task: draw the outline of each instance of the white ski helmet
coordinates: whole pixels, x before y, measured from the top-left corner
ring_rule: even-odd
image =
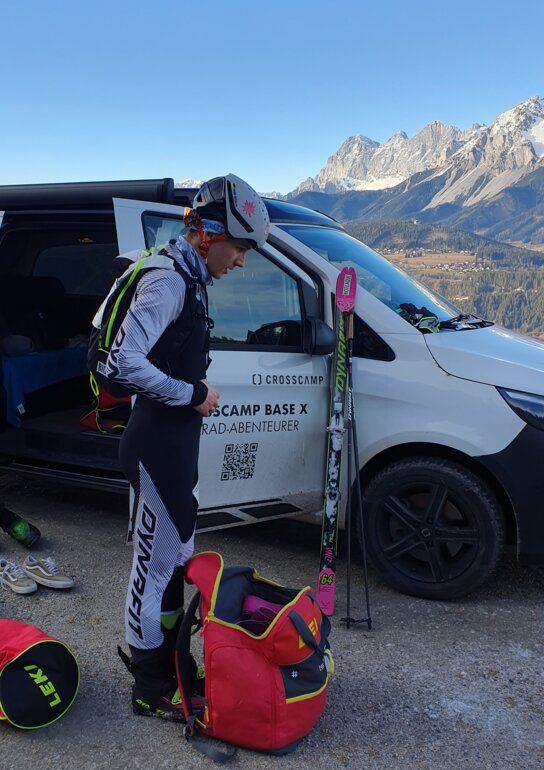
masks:
[[[214,178],[206,182],[198,191],[193,202],[193,210],[197,212],[200,218],[217,221],[223,224],[229,237],[247,241],[256,247],[262,246],[265,242],[269,233],[270,221],[264,202],[254,189],[240,178],[232,174]]]

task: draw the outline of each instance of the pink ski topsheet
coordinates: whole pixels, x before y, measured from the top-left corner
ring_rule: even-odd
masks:
[[[334,571],[329,568],[325,568],[320,571],[318,579],[317,600],[320,608],[326,616],[330,616],[334,614],[335,596],[335,590],[336,576]]]
[[[348,313],[353,312],[355,301],[357,278],[355,269],[352,267],[343,267],[338,277],[336,287],[336,304],[342,313]]]

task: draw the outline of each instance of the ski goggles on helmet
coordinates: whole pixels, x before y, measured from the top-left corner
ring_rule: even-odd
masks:
[[[222,203],[225,199],[225,177],[218,177],[209,181],[202,186],[198,192],[199,204],[202,206],[212,203]]]

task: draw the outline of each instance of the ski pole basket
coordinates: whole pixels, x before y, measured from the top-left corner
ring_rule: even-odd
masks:
[[[65,714],[75,699],[79,685],[79,667],[74,655],[65,644],[47,635],[34,626],[13,620],[0,620],[0,719],[22,729],[34,729],[51,724]]]

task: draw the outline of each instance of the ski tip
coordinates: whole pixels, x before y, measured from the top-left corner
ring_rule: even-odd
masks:
[[[353,312],[355,301],[357,282],[356,270],[352,267],[343,267],[337,279],[336,290],[336,303],[338,308],[344,313],[348,313]]]
[[[325,568],[320,572],[318,577],[317,600],[319,606],[321,610],[326,616],[330,616],[334,613],[335,589],[336,576],[334,571],[329,568]]]

